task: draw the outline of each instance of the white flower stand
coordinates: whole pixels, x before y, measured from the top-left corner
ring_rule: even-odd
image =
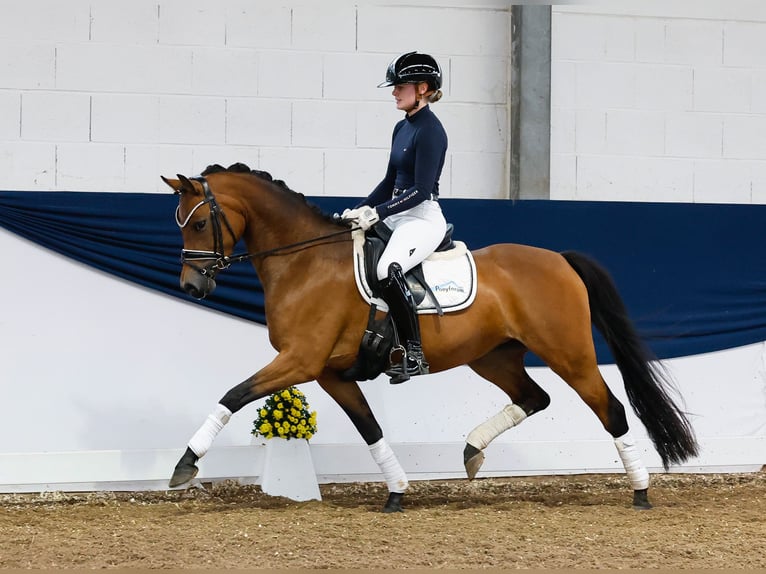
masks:
[[[282,496],[296,501],[321,500],[321,496],[309,447],[308,441],[304,439],[287,439],[274,437],[266,440],[266,450],[263,471],[261,478],[261,488],[264,493],[274,496]]]

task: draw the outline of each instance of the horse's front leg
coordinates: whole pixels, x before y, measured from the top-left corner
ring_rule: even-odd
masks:
[[[168,487],[173,488],[187,483],[193,479],[199,470],[196,463],[209,449],[217,435],[230,419],[231,415],[253,401],[290,386],[313,380],[318,373],[303,362],[304,354],[282,352],[268,365],[241,383],[229,390],[223,397],[189,441],[187,448],[175,468]]]
[[[371,455],[380,468],[388,487],[389,495],[383,509],[384,513],[401,512],[404,493],[408,486],[408,481],[405,473],[393,451],[387,443],[380,427],[360,388],[356,382],[341,381],[336,372],[326,369],[317,380],[321,387],[331,396],[347,415],[369,447]]]

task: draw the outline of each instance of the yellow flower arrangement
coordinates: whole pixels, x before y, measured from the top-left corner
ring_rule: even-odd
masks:
[[[268,439],[278,437],[287,439],[296,438],[309,440],[317,431],[316,411],[309,411],[309,407],[304,393],[294,387],[289,387],[271,395],[260,409],[251,434],[264,437]]]

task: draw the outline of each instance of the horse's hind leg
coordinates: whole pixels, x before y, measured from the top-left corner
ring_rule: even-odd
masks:
[[[522,361],[527,350],[518,343],[510,342],[502,345],[468,365],[478,374],[500,388],[508,395],[512,402],[507,405],[498,413],[471,431],[466,439],[466,445],[464,451],[464,463],[469,479],[473,479],[482,465],[484,458],[483,451],[492,440],[508,429],[519,424],[527,417],[546,408],[551,401],[548,395],[528,374]]]
[[[341,380],[335,371],[325,370],[317,380],[321,387],[331,396],[347,415],[369,447],[372,456],[384,475],[389,491],[389,495],[382,511],[388,513],[402,511],[402,501],[404,493],[408,486],[408,481],[405,473],[394,453],[383,436],[382,431],[357,383]]]
[[[648,499],[649,474],[640,457],[632,434],[629,429],[624,407],[607,386],[598,368],[594,353],[589,352],[579,358],[571,357],[567,360],[557,359],[546,363],[571,386],[596,415],[604,427],[612,436],[617,450],[634,490],[633,506],[637,509],[648,509],[653,508]]]

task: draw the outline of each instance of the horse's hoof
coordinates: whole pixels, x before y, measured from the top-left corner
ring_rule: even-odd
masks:
[[[464,464],[467,474],[469,480],[473,480],[481,467],[485,459],[484,452],[469,444],[466,444],[464,451]]]
[[[196,465],[190,464],[179,463],[175,468],[172,476],[169,482],[169,488],[174,488],[185,484],[193,479],[197,474],[199,470]]]
[[[403,512],[402,503],[403,493],[390,492],[386,504],[384,505],[383,512],[386,513]]]
[[[644,489],[640,490],[634,490],[633,507],[636,510],[648,510],[653,508],[652,504],[648,501],[648,489]]]

